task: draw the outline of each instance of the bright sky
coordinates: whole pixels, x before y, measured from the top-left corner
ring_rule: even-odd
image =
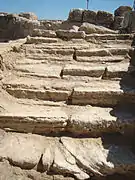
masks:
[[[0,0],[0,11],[5,12],[17,13],[20,12],[32,12],[36,13],[39,18],[42,19],[66,19],[71,8],[86,8],[86,0]],[[121,5],[128,5],[132,6],[134,0],[90,0],[89,9],[96,10],[103,10],[107,11],[114,12],[115,9]]]

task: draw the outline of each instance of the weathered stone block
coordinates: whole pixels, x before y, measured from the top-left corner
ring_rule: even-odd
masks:
[[[102,11],[98,11],[97,14],[96,19],[96,23],[103,26],[110,28],[111,27],[114,20],[113,14],[112,14],[108,12]]]
[[[94,23],[95,25],[96,21],[96,17],[97,13],[95,11],[85,10],[84,9],[83,16],[83,22]]]
[[[72,9],[69,14],[68,20],[70,21],[77,22],[82,22],[83,18],[83,14],[84,10],[82,9]]]

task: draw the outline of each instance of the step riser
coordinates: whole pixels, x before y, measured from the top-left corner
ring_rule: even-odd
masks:
[[[114,91],[114,92],[109,90],[107,91],[85,91],[79,91],[75,89],[72,94],[73,95],[69,95],[72,93],[68,91],[38,91],[22,89],[7,89],[7,92],[11,95],[17,98],[23,98],[32,99],[36,100],[36,99],[52,101],[63,101],[67,102],[70,98],[70,102],[69,103],[73,105],[90,105],[107,107],[110,106],[112,107],[118,104],[120,103],[118,102],[131,103],[135,103],[135,93],[125,93],[121,91]]]
[[[22,98],[33,99],[37,100],[36,99],[44,100],[53,101],[67,101],[68,99],[68,95],[69,97],[70,92],[66,91],[41,91],[35,90],[34,92],[34,90],[18,89],[7,89],[7,92],[11,95],[17,98]]]
[[[80,92],[74,91],[73,95],[72,96],[72,100],[71,104],[74,105],[88,105],[88,104],[96,106],[111,107],[113,107],[120,103],[135,103],[135,93],[126,93],[128,94],[119,91],[117,92],[110,92],[109,90],[105,92],[104,91],[96,92],[93,91],[89,92]]]
[[[124,55],[129,54],[130,50],[128,49],[107,49],[105,50],[91,51],[89,51],[77,50],[76,53],[77,58],[79,55],[80,57],[85,56],[83,57],[87,56],[89,57],[92,56],[102,56],[100,57],[115,55]]]

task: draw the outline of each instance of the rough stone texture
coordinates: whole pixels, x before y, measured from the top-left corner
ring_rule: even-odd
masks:
[[[70,10],[68,19],[69,21],[78,22],[82,22],[83,20],[83,11],[85,10],[81,9],[74,9]]]
[[[51,21],[47,20],[41,20],[40,23],[42,29],[47,30],[51,30],[55,31],[59,29],[61,29],[61,24],[62,26],[63,21],[56,20],[55,22],[55,20],[53,21],[49,20]]]
[[[112,26],[114,19],[113,14],[112,14],[108,12],[102,11],[98,11],[96,17],[96,23],[103,26],[108,28],[112,27]]]
[[[121,6],[115,10],[114,15],[117,16],[124,16],[127,11],[132,11],[132,8],[129,6]]]
[[[83,16],[83,22],[94,23],[95,25],[97,13],[95,11],[85,10],[84,9]]]
[[[35,37],[32,37],[28,36],[27,39],[26,43],[29,44],[36,43],[34,44],[47,43],[53,43],[57,42],[57,39],[51,38],[37,37],[33,38]]]
[[[39,22],[35,20],[31,20],[21,17],[20,17],[17,15],[12,14],[9,14],[0,16],[0,26],[1,28],[0,39],[12,39],[23,38],[32,33],[33,29],[40,27],[40,23]]]
[[[120,29],[122,25],[122,20],[123,22],[124,17],[120,16],[115,16],[114,18],[113,29],[116,30]]]
[[[12,41],[8,43],[0,43],[1,65],[1,73],[3,78],[0,82],[0,128],[5,131],[0,130],[0,172],[2,180],[8,179],[59,180],[69,180],[73,179],[82,180],[88,179],[95,180],[120,180],[131,179],[135,171],[134,135],[135,123],[135,111],[134,113],[135,92],[134,77],[133,77],[134,68],[130,66],[129,60],[132,52],[131,45],[132,37],[128,34],[110,34],[92,34],[86,35],[84,39],[80,38],[74,37],[65,41],[59,38],[37,37],[30,37],[26,40],[20,41]],[[73,27],[74,23],[71,23],[68,31],[63,31],[66,33],[72,32],[77,33],[76,26],[73,32]]]
[[[126,33],[131,33],[135,32],[135,20],[134,22],[135,16],[135,11],[130,11],[132,12],[127,12],[124,17],[122,24],[122,29],[126,31]]]
[[[47,172],[52,171],[56,174],[60,174],[64,175],[73,176],[80,180],[87,179],[94,175],[97,176],[101,176],[110,175],[116,173],[120,173],[122,174],[131,170],[135,170],[135,156],[129,148],[122,145],[115,145],[106,143],[106,139],[102,140],[102,138],[82,138],[84,139],[61,137],[63,138],[49,138],[41,136],[35,135],[8,133],[2,133],[1,136],[0,153],[0,157],[1,161],[5,161],[9,170],[11,168],[8,164],[8,161],[11,165],[19,167],[17,168],[13,167],[12,168],[11,174],[16,170],[16,175],[20,176],[20,173],[26,173],[29,169],[29,174],[28,179],[30,176],[30,174],[35,173],[34,178],[35,176],[39,177],[41,176],[46,178],[45,174],[36,173],[38,171],[43,173]],[[24,169],[24,171],[22,171],[18,168]],[[0,163],[0,165],[4,165],[4,163]]]
[[[109,29],[102,26],[98,26],[93,24],[88,23],[84,23],[80,26],[79,31],[85,31],[86,34],[93,34],[94,33],[103,34],[107,33],[105,34],[109,33],[108,34],[110,33],[111,34],[116,33],[115,31]]]
[[[69,40],[70,39],[77,38],[81,39],[82,37],[84,40],[85,36],[85,32],[81,31],[76,32],[75,30],[69,30],[71,31],[63,30],[60,30],[56,31],[57,38],[58,37],[64,39],[64,38]]]
[[[33,38],[34,37],[37,36],[44,37],[48,37],[53,38],[54,37],[55,39],[56,35],[55,31],[49,30],[38,29],[34,29],[32,33]]]
[[[19,16],[22,17],[32,20],[38,20],[38,18],[34,13],[30,12],[26,13],[27,12],[23,13],[25,12],[21,13],[20,12]]]

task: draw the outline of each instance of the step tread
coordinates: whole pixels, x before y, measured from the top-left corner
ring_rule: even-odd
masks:
[[[20,100],[14,98],[9,95],[4,91],[4,93],[0,93],[1,99],[1,107],[2,109],[0,113],[0,128],[6,129],[10,129],[19,132],[30,132],[39,134],[42,133],[44,134],[52,132],[61,132],[65,131],[70,132],[75,135],[80,135],[78,134],[92,136],[105,132],[123,132],[129,128],[130,129],[135,128],[135,117],[134,108],[128,105],[123,108],[117,108],[117,109],[101,107],[93,107],[89,105],[85,106],[71,105],[67,105],[63,103],[53,105],[50,101],[51,107],[48,100],[46,105],[44,101],[30,101],[23,99],[18,99]]]

